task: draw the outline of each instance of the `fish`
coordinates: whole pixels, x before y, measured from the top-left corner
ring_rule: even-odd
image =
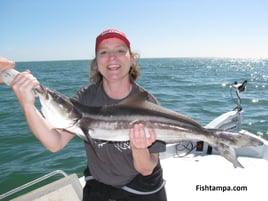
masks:
[[[226,159],[232,163],[235,168],[239,167],[243,168],[242,164],[238,161],[235,150],[237,148],[248,146],[260,146],[264,143],[256,137],[254,137],[237,132],[207,128],[202,127],[199,123],[188,117],[154,103],[147,101],[148,93],[144,91],[131,96],[116,104],[99,107],[86,106],[71,98],[67,97],[55,90],[42,86],[35,89],[41,104],[41,111],[48,122],[58,129],[62,129],[72,133],[78,136],[88,143],[91,139],[118,142],[129,141],[129,130],[135,124],[140,123],[144,125],[147,137],[149,137],[148,128],[153,128],[156,135],[156,140],[162,141],[168,144],[177,143],[184,140],[193,140],[204,141],[211,145],[216,150]]]

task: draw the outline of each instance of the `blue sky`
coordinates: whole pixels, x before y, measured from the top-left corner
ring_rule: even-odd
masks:
[[[137,0],[133,1],[119,0],[108,1],[100,0],[96,1],[84,0],[0,0],[0,26],[0,55],[16,61],[51,60],[74,59],[93,59],[95,38],[102,30],[112,27],[120,29],[126,33],[131,42],[132,49],[140,54],[141,58],[148,57],[249,57],[253,58],[268,57],[268,0]]]

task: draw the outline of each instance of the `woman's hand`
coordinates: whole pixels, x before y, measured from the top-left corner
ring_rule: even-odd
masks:
[[[141,124],[135,124],[133,128],[131,128],[129,134],[130,138],[130,142],[132,153],[134,166],[136,170],[136,171],[145,176],[151,174],[156,166],[158,162],[158,153],[150,153],[148,147],[152,145],[155,141],[156,137],[155,133],[153,129],[148,129],[148,132],[149,136],[146,135],[146,132],[143,125]]]
[[[133,128],[130,129],[130,134],[129,132],[130,137],[130,141],[132,149],[144,149],[152,145],[153,141],[154,143],[156,139],[156,136],[154,130],[149,128],[148,131],[149,136],[146,135],[145,129],[143,125],[144,124],[135,124]]]
[[[38,86],[39,86],[39,81],[33,76],[29,70],[26,70],[26,71],[19,73],[14,79],[11,83],[10,86],[14,92],[22,107],[23,108],[27,105],[34,105],[35,99],[34,92],[33,94],[33,89]]]

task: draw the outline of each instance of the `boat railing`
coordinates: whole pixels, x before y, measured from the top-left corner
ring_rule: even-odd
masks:
[[[64,176],[65,177],[69,176],[63,171],[61,170],[56,170],[43,176],[27,183],[23,185],[9,191],[5,193],[0,195],[0,200],[1,200],[21,191],[32,186],[45,180],[59,174]]]

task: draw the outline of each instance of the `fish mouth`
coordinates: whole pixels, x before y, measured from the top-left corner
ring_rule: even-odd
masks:
[[[37,86],[35,89],[34,87],[34,91],[38,97],[38,94],[40,96],[41,95],[45,97],[47,99],[49,99],[48,95],[49,93],[46,87],[45,87],[41,85]]]
[[[44,89],[46,88],[41,85],[39,85],[39,86],[35,88],[36,92],[41,93],[39,94],[44,94],[46,90]]]
[[[53,100],[58,103],[60,103],[69,102],[67,98],[66,98],[61,94],[46,87],[41,85],[40,85],[34,89],[34,91],[38,97],[39,95],[40,99],[42,97],[44,99],[49,100]]]

